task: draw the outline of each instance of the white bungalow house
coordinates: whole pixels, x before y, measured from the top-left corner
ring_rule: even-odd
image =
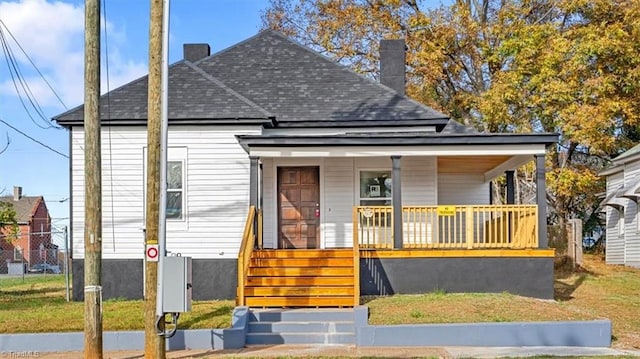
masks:
[[[547,247],[544,151],[557,140],[556,134],[505,134],[479,133],[452,120],[445,115],[404,96],[405,46],[401,39],[381,42],[381,83],[374,82],[273,31],[267,30],[211,56],[206,44],[184,45],[185,58],[169,67],[169,169],[167,250],[193,257],[193,299],[236,298],[240,304],[263,306],[348,306],[357,303],[361,294],[421,293],[437,289],[459,292],[509,292],[545,298],[553,297],[553,251]],[[140,298],[143,292],[145,159],[147,103],[147,76],[112,91],[101,102],[103,187],[103,284],[105,297]],[[74,298],[80,300],[83,276],[83,112],[81,106],[53,118],[70,133]],[[537,203],[513,204],[513,170],[531,161],[536,161]],[[491,204],[489,181],[506,173],[510,196],[507,204]]]
[[[640,144],[632,148],[615,158],[611,166],[599,174],[606,177],[606,195],[601,206],[606,214],[606,264],[622,264],[636,267],[640,267],[640,219],[638,201],[640,197]]]

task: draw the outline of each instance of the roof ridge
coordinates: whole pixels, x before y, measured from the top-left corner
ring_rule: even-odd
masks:
[[[191,63],[197,66],[200,63],[207,60],[208,59],[225,53],[252,40],[257,37],[265,31],[272,31],[274,30],[267,29],[263,29],[254,35],[239,42],[229,46],[210,55],[206,57],[200,59]]]
[[[194,63],[184,60],[185,64],[206,79],[220,87],[229,93],[253,108],[258,111],[262,113],[267,117],[275,117],[275,116],[249,99],[238,93],[213,76],[209,74]]]
[[[263,32],[268,32],[290,42],[298,47],[319,57],[339,67],[340,68],[357,76],[362,80],[374,84],[388,92],[404,98],[426,110],[442,115],[442,118],[446,118],[449,119],[450,117],[424,104],[417,101],[406,95],[402,95],[391,88],[377,81],[375,81],[357,72],[351,68],[334,60],[327,56],[322,54],[317,51],[305,46],[297,41],[288,37],[284,34],[278,31],[271,29],[264,29],[249,39],[257,36]]]

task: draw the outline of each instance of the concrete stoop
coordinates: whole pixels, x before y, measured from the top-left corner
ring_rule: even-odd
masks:
[[[356,344],[356,330],[354,309],[270,309],[258,310],[249,310],[246,344],[251,345],[298,344]]]

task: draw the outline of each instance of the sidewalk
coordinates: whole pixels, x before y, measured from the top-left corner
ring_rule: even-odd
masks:
[[[272,346],[254,346],[241,349],[220,351],[194,350],[181,350],[168,352],[166,357],[171,359],[196,358],[257,357],[267,358],[282,357],[376,357],[399,358],[426,357],[449,358],[471,357],[475,358],[524,357],[541,355],[548,356],[640,356],[640,351],[630,351],[607,348],[561,347],[362,347],[358,348],[352,345],[276,345]],[[36,353],[30,357],[17,352],[11,353],[6,357],[19,357],[23,358],[34,357],[48,359],[83,359],[83,352],[45,353]],[[144,351],[104,352],[104,359],[126,359],[143,358]]]

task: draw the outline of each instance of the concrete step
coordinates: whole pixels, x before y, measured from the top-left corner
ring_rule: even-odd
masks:
[[[338,322],[249,322],[248,331],[250,333],[331,333],[355,333],[355,326],[353,321],[342,321]]]
[[[247,333],[246,340],[246,345],[263,345],[286,344],[355,344],[355,333],[271,333]]]
[[[331,322],[354,321],[354,314],[353,309],[251,309],[250,311],[248,320],[251,322]]]

